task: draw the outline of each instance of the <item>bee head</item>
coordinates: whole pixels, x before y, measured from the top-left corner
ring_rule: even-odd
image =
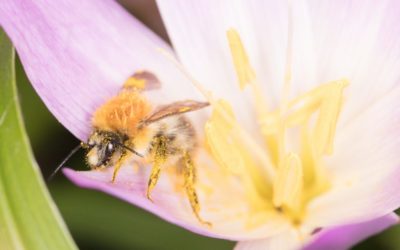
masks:
[[[91,169],[94,169],[102,167],[107,167],[112,165],[117,162],[121,155],[125,152],[124,143],[127,139],[126,136],[113,132],[105,131],[94,131],[88,139],[87,143],[83,143],[82,146],[86,151],[86,156],[87,162]]]

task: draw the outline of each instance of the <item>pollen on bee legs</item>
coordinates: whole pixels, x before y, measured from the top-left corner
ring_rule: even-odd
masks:
[[[116,163],[114,169],[112,178],[111,182],[114,183],[116,179],[118,173],[124,162],[130,157],[131,153],[129,152],[126,152],[122,153],[119,159]]]
[[[189,153],[185,151],[184,156],[184,175],[185,187],[188,198],[193,211],[196,217],[199,221],[201,223],[208,226],[212,226],[213,225],[209,222],[205,221],[201,218],[199,214],[200,210],[200,206],[198,196],[196,192],[195,187],[196,170]]]
[[[156,136],[153,140],[152,145],[152,149],[154,156],[154,160],[150,176],[149,178],[146,196],[151,202],[152,200],[151,195],[151,191],[153,190],[156,185],[160,175],[161,167],[165,162],[167,158],[167,144],[166,146],[167,140],[168,139],[163,136]]]
[[[161,164],[155,162],[152,168],[148,183],[147,191],[146,192],[146,196],[149,200],[153,202],[152,198],[151,197],[151,193],[154,188],[156,185],[159,178],[160,173],[161,169]]]

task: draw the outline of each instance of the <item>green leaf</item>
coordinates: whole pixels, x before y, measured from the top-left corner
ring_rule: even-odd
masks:
[[[0,245],[1,249],[25,249],[34,250],[55,249],[59,250],[66,249],[77,249],[50,196],[44,183],[39,169],[34,159],[22,120],[15,81],[15,54],[11,44],[4,32],[0,29]]]

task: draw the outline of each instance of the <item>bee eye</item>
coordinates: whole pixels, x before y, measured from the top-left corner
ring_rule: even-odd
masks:
[[[112,152],[114,149],[114,145],[112,143],[108,143],[107,146],[106,150],[108,153],[112,153]]]

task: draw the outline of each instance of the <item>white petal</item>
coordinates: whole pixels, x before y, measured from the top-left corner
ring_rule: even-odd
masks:
[[[396,85],[400,75],[400,28],[398,24],[400,15],[400,2],[395,0],[371,1],[349,1],[345,0],[331,1],[312,0],[310,4],[310,10],[315,36],[315,43],[318,60],[318,81],[324,82],[344,77],[350,80],[350,86],[346,92],[347,96],[346,108],[342,116],[342,121],[347,121],[368,105],[390,91]]]
[[[352,223],[382,216],[398,208],[400,201],[400,177],[400,104],[400,86],[398,86],[391,93],[360,113],[344,128],[338,131],[334,154],[328,162],[329,171],[331,172],[332,188],[312,203],[309,209],[309,220],[320,226]]]
[[[239,114],[241,120],[247,122],[246,127],[251,129],[255,127],[254,118],[249,110],[250,97],[244,101],[240,94],[225,32],[232,27],[238,30],[266,95],[269,103],[276,104],[283,84],[286,47],[288,14],[286,1],[226,1],[159,1],[158,5],[177,54],[183,63],[196,78],[209,89],[218,95],[226,98],[234,104],[234,108]],[[294,81],[299,82],[298,87],[307,82],[312,82],[315,77],[312,48],[312,40],[307,9],[302,1],[294,1],[293,13],[294,19],[294,51],[293,62],[295,66],[293,75]]]

